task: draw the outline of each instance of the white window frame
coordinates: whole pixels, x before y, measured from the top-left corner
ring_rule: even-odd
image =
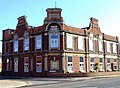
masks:
[[[18,58],[14,58],[14,72],[18,72]]]
[[[108,44],[106,44],[107,46],[107,52],[110,52],[110,42],[109,41],[105,42]]]
[[[113,53],[116,53],[117,52],[116,43],[113,43]]]
[[[73,49],[73,36],[68,34],[67,35],[67,48]]]
[[[92,71],[93,73],[95,65],[94,62],[91,62],[91,58],[95,59],[93,58],[95,57],[91,57],[90,60],[90,71]]]
[[[83,50],[84,50],[84,38],[80,36],[78,36],[78,49]]]
[[[24,39],[24,51],[30,50],[29,49],[29,44],[30,44],[29,41],[29,37],[25,38]],[[25,45],[28,44],[27,46]],[[26,43],[27,41],[28,43]]]
[[[111,63],[107,61],[107,70],[110,71],[111,71]],[[109,59],[111,58],[107,58],[107,60]]]
[[[102,60],[102,62],[100,62],[100,58],[99,57],[100,69],[98,70],[103,71],[104,71],[103,68],[103,58],[101,58]]]
[[[113,58],[116,59],[116,63],[115,60],[113,65],[114,66],[113,69],[116,70],[117,70],[117,58]],[[116,65],[116,69],[115,67]]]
[[[92,50],[93,52],[94,48],[94,39],[95,38],[91,37],[89,39],[89,50]]]
[[[79,67],[80,65],[79,70],[81,72],[85,72],[84,69],[84,58],[82,57],[83,58],[83,62],[80,61],[80,56],[79,59]]]
[[[36,44],[35,42],[36,48],[37,49],[42,49],[42,35],[37,35],[35,38]],[[39,36],[39,41],[38,39]]]
[[[73,73],[73,62],[69,62],[68,60],[67,66],[67,70],[69,73]],[[67,57],[71,57],[73,56],[69,56]]]
[[[102,40],[99,40],[99,51],[101,51],[102,53],[103,49],[103,44]]]

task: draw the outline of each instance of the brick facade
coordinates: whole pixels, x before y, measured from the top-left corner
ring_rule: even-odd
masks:
[[[63,19],[61,16],[61,13],[62,9],[58,8],[49,8],[45,11],[47,11],[47,16],[44,20],[44,24],[41,26],[36,27],[30,26],[28,24],[26,18],[26,16],[22,16],[18,18],[18,23],[15,30],[11,29],[9,29],[3,30],[3,37],[2,42],[3,46],[2,63],[2,71],[3,75],[11,75],[32,76],[46,76],[51,73],[56,73],[60,74],[67,73],[88,73],[92,71],[95,71],[96,65],[97,63],[99,68],[98,71],[105,71],[103,72],[118,70],[118,37],[107,35],[101,32],[100,29],[97,19],[93,18],[90,19],[90,23],[89,27],[81,28],[72,27],[64,24]],[[107,49],[107,43],[109,43],[108,47],[111,49]],[[101,57],[101,61],[100,63],[100,59]]]

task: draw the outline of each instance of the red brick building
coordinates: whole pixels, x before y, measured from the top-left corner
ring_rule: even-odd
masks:
[[[47,16],[44,20],[44,24],[41,26],[36,27],[30,26],[28,24],[26,18],[26,16],[22,16],[18,18],[18,22],[15,30],[13,29],[9,29],[3,30],[3,37],[2,42],[3,46],[2,63],[2,71],[3,75],[11,75],[32,76],[46,76],[46,74],[55,73],[83,73],[81,72],[88,73],[95,70],[104,71],[111,71],[118,70],[118,39],[117,35],[116,37],[105,34],[101,32],[98,22],[98,20],[94,18],[91,18],[90,21],[89,27],[81,28],[72,27],[65,24],[64,25],[63,19],[61,15],[62,9],[58,8],[49,8],[45,11],[47,12]]]

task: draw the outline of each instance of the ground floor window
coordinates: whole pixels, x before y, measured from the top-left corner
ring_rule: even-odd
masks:
[[[111,67],[110,63],[107,63],[107,71],[111,71]]]
[[[24,60],[24,72],[29,72],[29,57],[25,57]]]
[[[6,69],[7,71],[11,71],[12,69],[12,60],[10,59],[6,59]]]
[[[90,71],[94,71],[94,63],[90,63]]]
[[[100,71],[103,71],[103,63],[100,63]]]
[[[54,60],[50,61],[50,66],[51,66],[50,70],[53,71],[55,71],[59,69],[59,61],[57,60]]]
[[[42,57],[41,56],[37,56],[36,59],[36,72],[42,72]]]
[[[18,58],[14,58],[14,72],[18,72]]]
[[[73,71],[72,66],[72,62],[68,62],[67,72],[68,70],[68,72],[72,72]]]
[[[80,71],[83,72],[84,70],[84,63],[80,63]]]
[[[118,64],[114,63],[114,70],[117,70],[117,65]]]

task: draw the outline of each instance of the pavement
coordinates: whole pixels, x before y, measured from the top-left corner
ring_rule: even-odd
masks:
[[[111,76],[101,76],[87,77],[74,77],[62,78],[64,77],[60,78],[57,78],[53,77],[55,78],[49,77],[12,77],[8,76],[10,77],[6,76],[0,76],[0,88],[15,88],[20,87],[18,88],[23,87],[28,87],[26,86],[30,87],[28,86],[42,85],[57,84],[63,82],[77,81],[81,81],[93,79],[105,78],[112,77],[120,76],[120,75],[113,75]]]

